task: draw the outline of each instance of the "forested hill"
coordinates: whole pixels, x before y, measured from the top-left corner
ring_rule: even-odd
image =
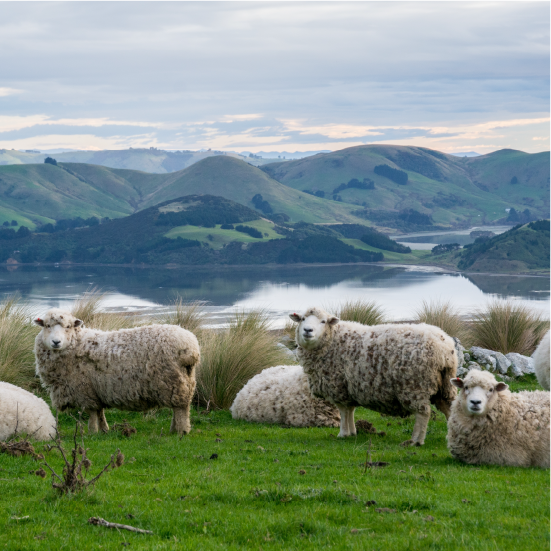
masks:
[[[504,233],[489,239],[479,238],[472,244],[465,247],[458,256],[458,269],[463,270],[474,272],[523,272],[533,270],[549,271],[550,265],[550,220],[541,220],[523,225],[519,225]]]
[[[206,195],[191,195],[167,201],[123,218],[92,224],[92,220],[68,221],[60,225],[44,227],[48,232],[33,233],[23,226],[16,231],[11,228],[0,228],[0,262],[17,263],[43,263],[161,264],[196,265],[206,264],[327,263],[375,262],[385,259],[379,247],[391,250],[399,244],[373,231],[363,241],[357,240],[358,248],[344,242],[344,235],[326,227],[303,223],[279,226],[269,220],[260,217],[257,211],[221,197]],[[349,231],[354,225],[344,225],[343,231]]]

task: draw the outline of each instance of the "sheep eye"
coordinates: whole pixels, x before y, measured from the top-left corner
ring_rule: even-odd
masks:
[[[493,392],[493,390],[495,389],[491,388],[490,387],[489,392]]]
[[[301,321],[305,321],[305,318],[303,317],[302,316]]]
[[[322,320],[321,323],[325,324],[326,322],[326,320]]]

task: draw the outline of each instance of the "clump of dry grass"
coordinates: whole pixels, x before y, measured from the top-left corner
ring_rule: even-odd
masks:
[[[33,324],[31,308],[26,304],[21,302],[19,296],[15,295],[5,299],[0,305],[0,380],[30,390],[38,387],[38,381],[35,376],[35,360],[33,352],[35,338],[39,331],[38,327]]]
[[[457,308],[453,306],[450,302],[444,302],[436,300],[431,302],[423,301],[422,305],[415,313],[417,321],[438,327],[452,337],[458,338],[464,347],[470,348],[472,339],[470,327],[466,321],[462,319]]]
[[[200,338],[202,357],[197,374],[197,396],[198,402],[211,408],[226,409],[230,407],[236,395],[249,380],[264,369],[272,366],[289,363],[289,358],[278,345],[277,333],[270,331],[268,314],[262,311],[254,311],[249,313],[239,313],[234,316],[227,329],[220,331],[204,330]]]
[[[477,312],[473,316],[472,339],[474,345],[503,353],[515,352],[525,355],[531,355],[544,335],[549,330],[550,322],[539,313],[532,311],[526,306],[509,301],[495,301],[488,304],[484,309]]]
[[[98,288],[94,288],[89,291],[84,293],[80,298],[75,301],[71,310],[72,315],[83,321],[85,326],[91,328],[100,330],[109,331],[127,328],[131,328],[136,326],[136,316],[132,314],[102,312],[102,304],[105,298],[105,293],[101,292]]]
[[[360,323],[364,325],[378,325],[385,322],[385,313],[382,307],[374,301],[370,301],[359,299],[355,300],[349,300],[334,308],[334,315],[344,321],[351,321]]]
[[[185,302],[179,295],[171,304],[172,311],[157,316],[156,321],[163,324],[177,325],[196,334],[200,333],[205,323],[204,303],[200,301]]]

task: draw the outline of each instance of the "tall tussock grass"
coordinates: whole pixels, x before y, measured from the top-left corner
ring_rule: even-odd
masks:
[[[177,325],[197,335],[201,332],[205,323],[205,318],[204,303],[201,301],[186,302],[179,296],[170,304],[172,311],[161,314],[155,319],[157,323]]]
[[[464,347],[469,348],[472,344],[472,333],[469,326],[466,321],[462,319],[457,308],[447,301],[445,302],[436,300],[434,301],[423,301],[422,305],[415,313],[417,321],[438,327],[452,337],[458,338]]]
[[[539,313],[532,311],[528,307],[508,301],[495,301],[490,303],[483,309],[475,313],[473,317],[472,334],[472,344],[506,354],[510,352],[515,352],[525,355],[531,355],[544,335],[549,330],[550,322]]]
[[[102,312],[102,304],[105,299],[105,293],[101,292],[98,288],[94,288],[86,292],[78,299],[74,303],[71,310],[72,315],[83,321],[85,326],[91,328],[100,330],[109,331],[127,328],[131,328],[136,326],[136,319],[135,315],[122,313],[114,313]]]
[[[382,307],[374,301],[359,300],[348,300],[337,307],[332,309],[335,316],[344,321],[351,321],[360,323],[364,325],[378,325],[385,322],[385,313]]]
[[[237,313],[231,321],[228,328],[220,331],[204,330],[200,337],[202,357],[197,373],[197,399],[199,403],[212,409],[226,409],[230,407],[236,395],[251,378],[266,368],[289,363],[289,358],[278,345],[277,334],[270,330],[268,314],[262,311],[255,311],[248,313]]]
[[[35,363],[33,351],[35,338],[39,331],[38,327],[32,323],[33,313],[30,307],[21,301],[19,297],[15,295],[7,298],[0,305],[0,381],[7,382],[30,390],[38,388],[39,384],[35,376]]]

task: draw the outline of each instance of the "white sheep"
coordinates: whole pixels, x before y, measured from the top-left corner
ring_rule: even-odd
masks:
[[[541,341],[533,355],[535,372],[539,383],[545,390],[550,390],[550,332],[547,332]]]
[[[550,393],[543,391],[524,391],[511,394],[507,384],[496,380],[493,374],[487,371],[471,370],[464,379],[456,378],[452,380],[453,384],[462,390],[454,402],[448,424],[448,447],[452,456],[466,463],[473,464],[491,464],[507,466],[534,467],[548,468],[550,463]]]
[[[356,434],[354,422],[354,409],[360,406],[390,415],[403,417],[415,414],[415,422],[412,437],[402,445],[423,445],[425,437],[432,403],[447,416],[456,391],[448,379],[456,374],[457,360],[454,341],[437,327],[426,325],[395,324],[368,326],[353,322],[342,321],[320,309],[311,308],[303,315],[291,314],[291,319],[299,324],[296,329],[297,356],[307,375],[312,394],[335,403],[340,411],[341,419],[340,438]]]
[[[293,365],[281,365],[265,369],[248,381],[237,395],[230,409],[233,418],[245,420],[251,422],[277,424],[296,427],[338,427],[340,419],[339,411],[334,405],[319,398],[313,397],[310,393],[307,376],[305,375],[301,366]]]
[[[24,434],[37,440],[49,440],[55,437],[56,421],[49,407],[44,400],[21,388],[6,382],[0,382],[0,441],[4,441],[17,434]]]
[[[108,427],[103,410],[111,407],[123,410],[142,411],[155,407],[168,407],[173,409],[173,417],[170,431],[186,435],[190,430],[189,411],[196,384],[195,369],[200,357],[199,345],[195,336],[190,332],[174,325],[154,325],[116,331],[103,331],[85,328],[82,322],[68,312],[58,309],[51,309],[43,319],[34,320],[42,328],[35,341],[36,371],[44,387],[49,390],[53,406],[59,410],[70,408],[80,408],[89,413],[88,432],[107,431]]]

